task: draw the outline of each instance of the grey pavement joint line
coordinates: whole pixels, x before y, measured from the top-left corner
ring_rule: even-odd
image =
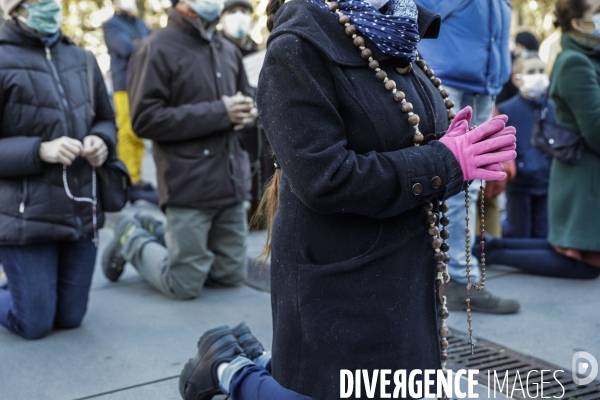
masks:
[[[180,374],[175,376],[172,376],[160,379],[139,384],[130,386],[101,393],[75,399],[73,400],[85,400],[99,397],[124,391],[145,386],[162,382],[174,379],[179,378]]]

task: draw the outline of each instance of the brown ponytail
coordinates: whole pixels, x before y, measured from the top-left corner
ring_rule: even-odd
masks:
[[[273,223],[278,207],[281,169],[277,168],[274,174],[271,178],[265,185],[265,189],[256,211],[250,222],[251,227],[255,229],[267,229],[267,240],[262,252],[258,257],[259,258],[264,257],[265,262],[271,256],[272,231]]]
[[[274,18],[276,13],[279,9],[285,2],[285,0],[269,0],[269,2],[266,8],[267,18],[267,27],[270,33],[272,31],[274,23]]]

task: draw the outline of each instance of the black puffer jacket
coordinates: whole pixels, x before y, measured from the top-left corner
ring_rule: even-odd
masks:
[[[105,141],[109,148],[110,156],[114,155],[116,132],[113,112],[99,68],[95,65],[95,120],[91,119],[85,52],[66,37],[62,37],[54,46],[46,49],[38,37],[25,31],[11,20],[0,26],[0,244],[21,244],[47,240],[74,240],[90,235],[93,229],[91,203],[74,203],[66,194],[62,179],[62,165],[42,162],[39,153],[40,143],[67,136],[81,140],[88,135],[97,135]],[[68,184],[74,196],[92,197],[92,170],[90,164],[80,156],[67,170]],[[102,226],[104,219],[100,203],[98,225]]]

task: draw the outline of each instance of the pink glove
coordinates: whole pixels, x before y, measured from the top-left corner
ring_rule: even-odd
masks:
[[[450,149],[460,164],[466,182],[473,179],[490,180],[503,180],[506,176],[500,163],[511,160],[516,158],[516,130],[512,127],[505,127],[508,118],[504,115],[498,116],[471,131],[467,131],[472,115],[472,110],[469,106],[457,114],[445,136],[439,140]]]

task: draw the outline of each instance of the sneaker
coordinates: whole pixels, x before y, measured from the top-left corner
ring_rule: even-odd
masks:
[[[237,327],[232,328],[232,332],[243,349],[245,354],[250,360],[254,360],[264,354],[264,348],[254,335],[253,336],[249,328],[245,322],[241,322]]]
[[[494,314],[510,314],[518,312],[520,305],[517,300],[503,298],[494,295],[486,289],[479,291],[473,289],[470,292],[470,302],[472,311]],[[466,310],[466,298],[465,285],[451,280],[446,294],[448,309],[452,311],[462,311]]]
[[[109,280],[114,282],[118,281],[124,270],[124,267],[127,261],[122,254],[122,249],[127,240],[135,230],[137,228],[142,226],[140,224],[136,219],[128,217],[123,217],[117,224],[114,231],[114,237],[108,245],[103,254],[102,259],[102,268],[105,275]]]
[[[157,219],[146,213],[142,212],[137,212],[134,217],[141,225],[144,229],[157,238],[160,242],[164,244],[165,226],[163,222]]]
[[[8,286],[8,280],[6,275],[2,266],[2,264],[0,264],[0,289],[6,289]]]
[[[201,337],[198,343],[198,352],[196,356],[188,361],[180,375],[179,388],[181,396],[187,400],[210,400],[216,395],[221,393],[217,371],[219,365],[230,362],[240,355],[245,356],[242,348],[239,344],[231,329],[225,325],[208,331]]]

